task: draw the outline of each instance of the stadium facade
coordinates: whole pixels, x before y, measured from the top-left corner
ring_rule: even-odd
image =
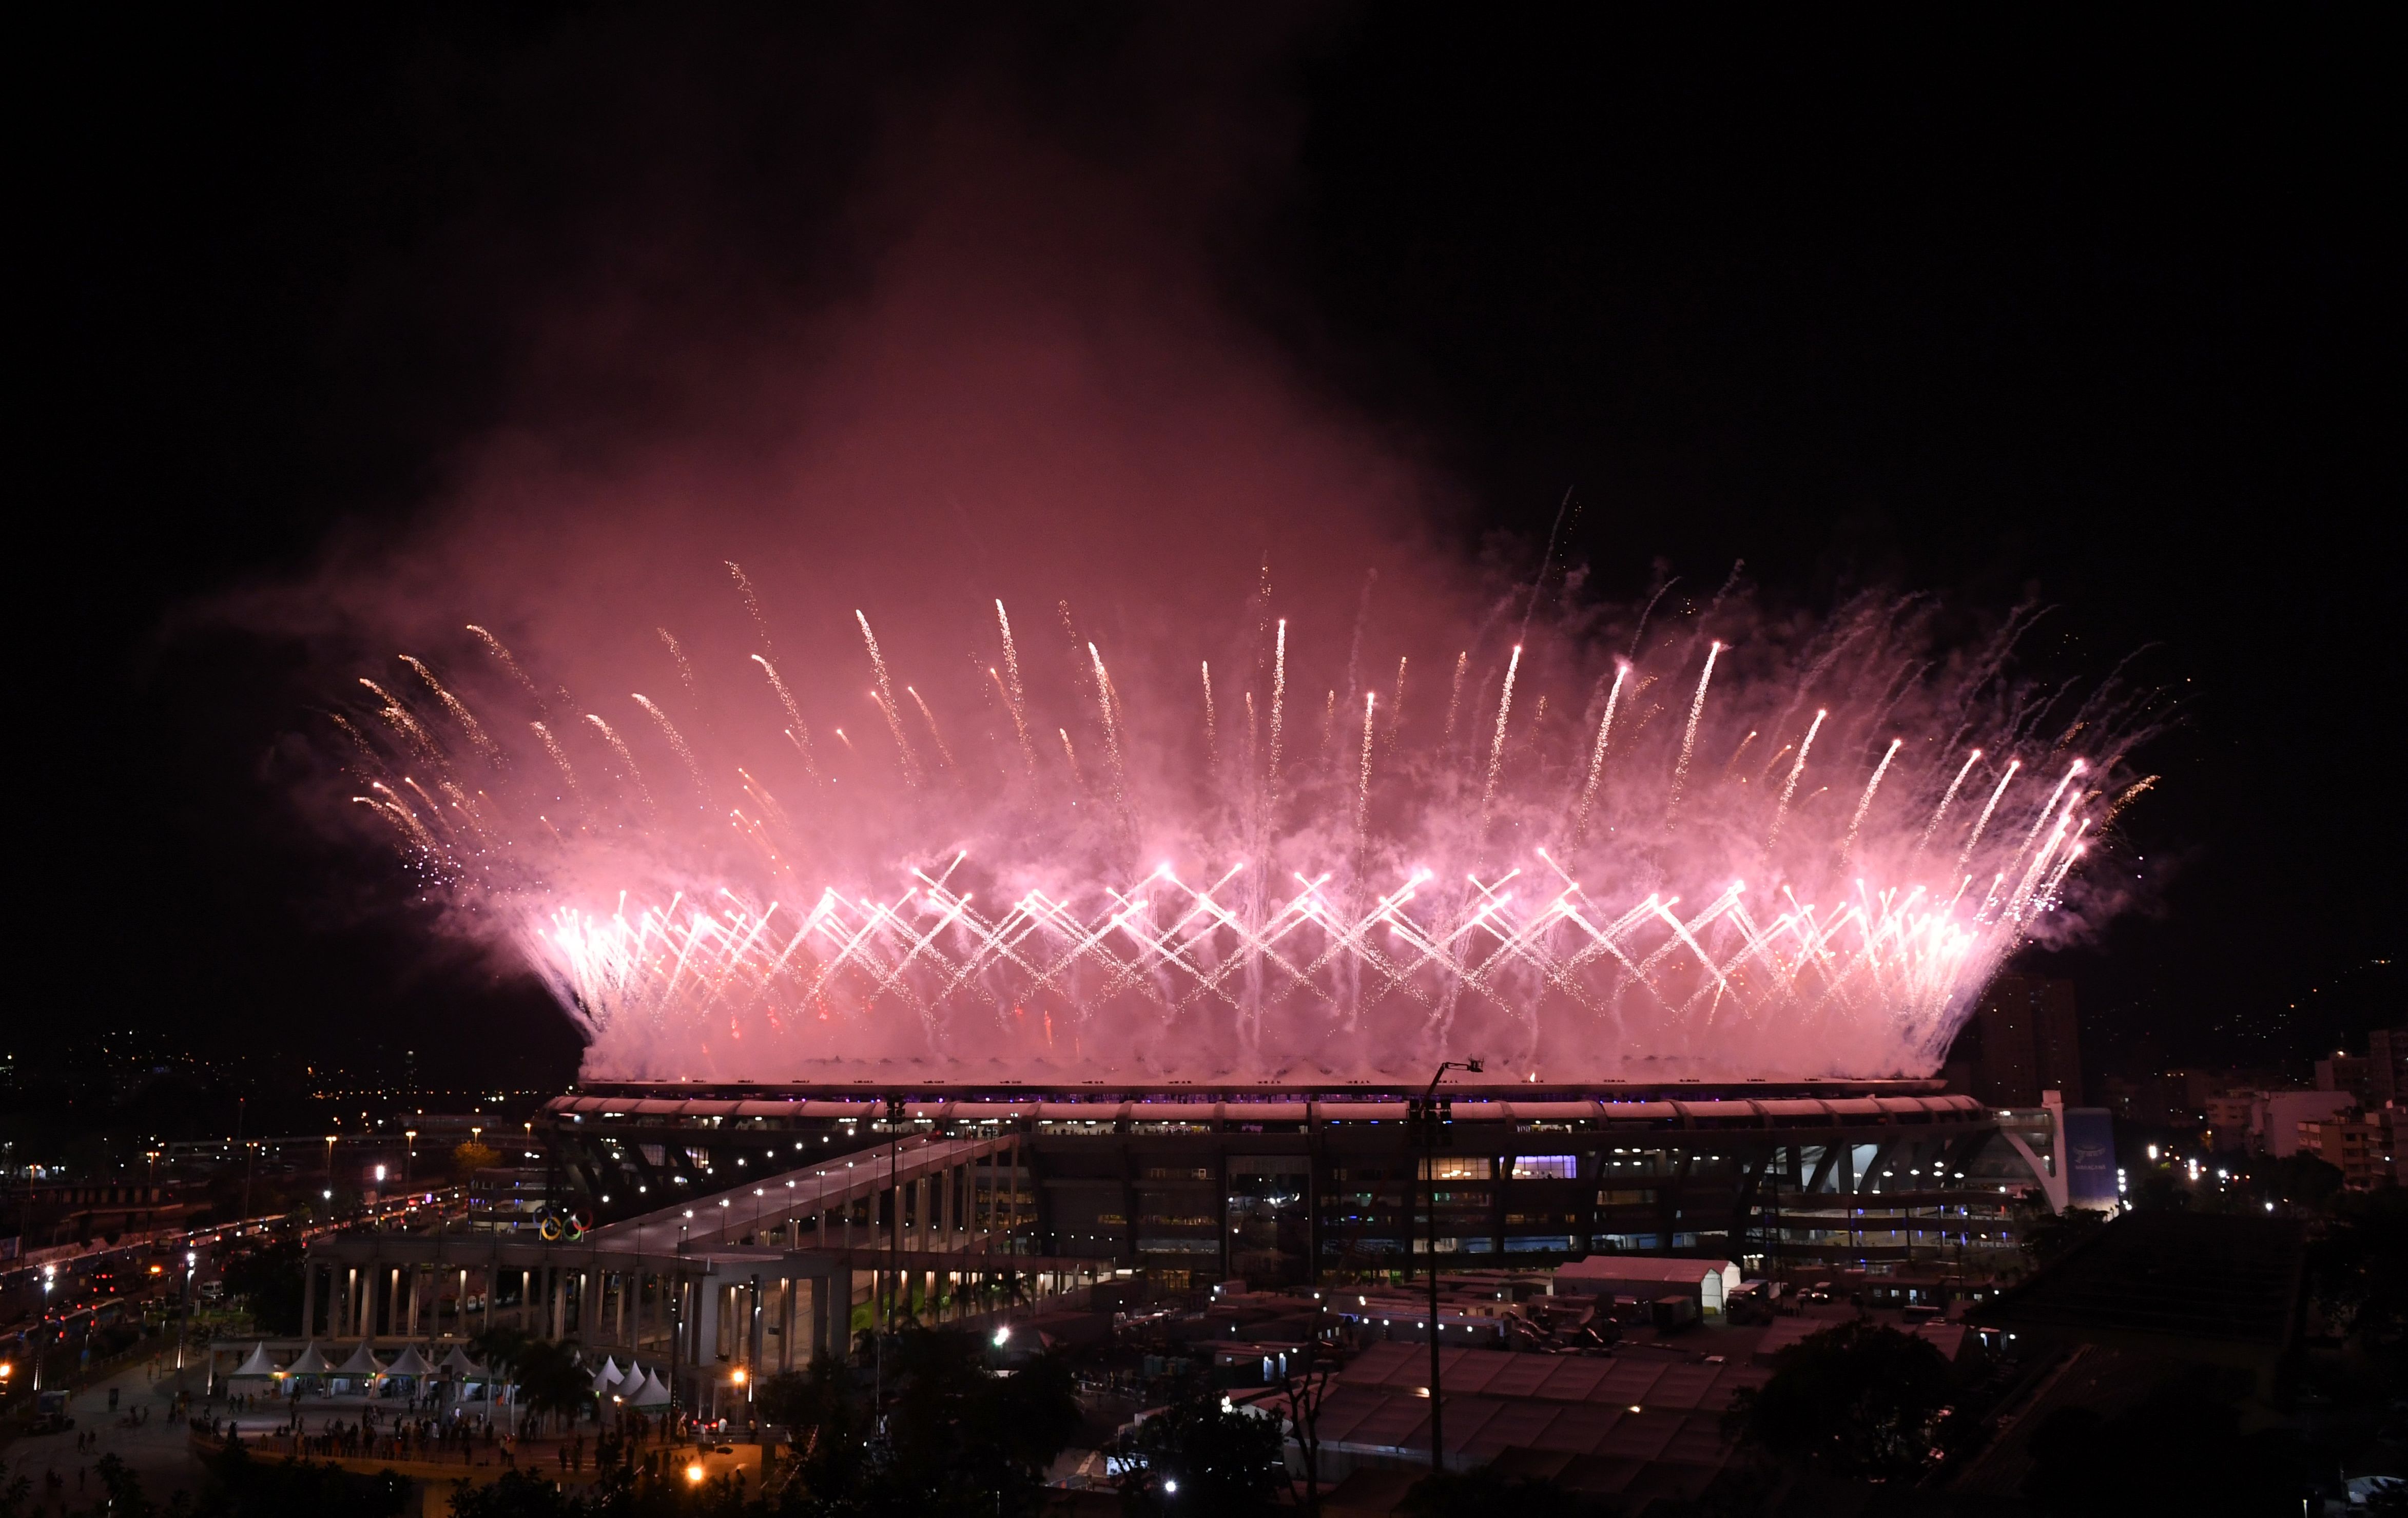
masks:
[[[1366,1085],[1097,1085],[585,1082],[552,1101],[544,1113],[555,1202],[603,1225],[685,1198],[732,1194],[801,1166],[914,1142],[1010,1140],[994,1163],[953,1172],[941,1196],[922,1185],[869,1195],[737,1241],[795,1249],[849,1248],[959,1216],[989,1215],[1009,1196],[1015,1250],[1133,1271],[1169,1290],[1239,1279],[1258,1286],[1383,1279],[1427,1257],[1434,1190],[1437,1253],[1444,1270],[1540,1267],[1591,1253],[1714,1254],[1758,1271],[1961,1269],[1983,1275],[2015,1249],[2015,1215],[2028,1194],[2063,1201],[2057,1113],[2000,1113],[1930,1081],[1732,1084],[1454,1084],[1440,1147],[1426,1154],[1408,1131],[1406,1090]]]

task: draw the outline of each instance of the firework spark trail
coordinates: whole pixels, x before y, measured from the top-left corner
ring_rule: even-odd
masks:
[[[1631,667],[1627,662],[1617,666],[1594,742],[1577,813],[1573,836],[1575,843],[1585,838],[1592,809],[1608,753],[1613,716],[1620,694]]]
[[[1113,709],[1112,686],[1108,670],[1094,643],[1089,642],[1087,646],[1096,687],[1097,704],[1102,720],[1116,817],[1128,836],[1133,839],[1136,825],[1126,797],[1126,777]]]
[[[652,701],[639,693],[631,693],[634,700],[652,717],[692,778],[697,793],[706,806],[710,803],[711,792],[702,767],[687,742],[666,713]]]
[[[1840,850],[1842,860],[1853,852],[1858,834],[1884,776],[1903,743],[1902,738],[1893,738],[1877,766],[1851,818]]]
[[[1806,735],[1799,746],[1797,754],[1783,788],[1767,842],[1768,850],[1777,840],[1796,789],[1804,769],[1814,737],[1828,715],[1828,709],[1818,709]]]
[[[914,787],[920,785],[920,765],[898,717],[892,680],[875,637],[864,613],[857,609],[856,618],[862,631],[879,689],[880,706],[897,746],[906,783]]]
[[[942,738],[933,712],[914,687],[906,685],[906,692],[912,697],[925,723],[932,741],[939,752],[945,767],[958,778],[960,773],[953,755]]]
[[[1970,859],[2008,785],[2021,767],[2021,759],[2013,759],[1991,794],[1973,828],[1958,859],[1960,870]]]
[[[343,733],[362,760],[372,768],[381,768],[383,764],[382,756],[366,736],[351,720],[338,712],[324,713],[337,729]]]
[[[2073,838],[2040,890],[2038,900],[2043,910],[2052,907],[2067,875],[2086,851],[2086,846],[2081,841],[2091,826],[2089,820],[2085,819],[2076,829]]]
[[[400,654],[398,659],[412,669],[460,725],[477,751],[489,761],[499,761],[501,754],[497,746],[466,706],[453,695],[421,661],[408,654]]]
[[[1727,780],[1736,769],[1746,749],[1759,735],[1757,730],[1752,729],[1746,733],[1724,767],[1722,774]]]
[[[1075,788],[1082,796],[1088,792],[1082,771],[1078,760],[1073,744],[1066,728],[1057,728],[1069,767]]]
[[[549,715],[548,708],[539,690],[496,637],[482,625],[466,623],[466,630],[476,636],[482,642],[509,677],[521,687],[535,703],[539,712]]]
[[[1331,687],[1326,694],[1324,717],[1321,725],[1320,752],[1326,755],[1334,742],[1335,731],[1335,715],[1337,708],[1337,691]]]
[[[1523,650],[1518,644],[1513,647],[1504,677],[1487,770],[1481,816],[1481,831],[1484,834],[1500,777],[1514,686]]]
[[[1266,796],[1275,791],[1282,763],[1283,741],[1283,702],[1285,684],[1287,619],[1279,619],[1277,626],[1269,719],[1269,742],[1268,762],[1266,771]]]
[[[749,617],[760,640],[760,652],[774,656],[775,651],[769,629],[752,583],[738,564],[734,561],[724,561],[738,590]]]
[[[1218,768],[1217,726],[1209,661],[1200,661],[1200,666],[1203,695],[1204,735],[1208,767]]]
[[[1368,844],[1368,824],[1372,769],[1372,758],[1375,735],[1374,715],[1376,697],[1373,693],[1366,693],[1364,720],[1354,830],[1357,869]]]
[[[1404,717],[1404,701],[1409,656],[1400,656],[1398,660],[1391,713],[1388,722],[1389,741],[1392,748],[1397,735],[1400,732]]]
[[[1673,770],[1665,815],[1666,827],[1671,826],[1678,809],[1695,745],[1698,726],[1704,710],[1708,688],[1722,644],[1717,640],[1710,643],[1710,651],[1694,696],[1676,765]]]
[[[1982,756],[1983,750],[1976,748],[1971,751],[1967,758],[1944,792],[1939,804],[1915,845],[1915,852],[1920,853],[1940,825],[1970,770]]]
[[[615,730],[599,714],[588,713],[585,719],[598,729],[618,756],[625,773],[640,797],[647,812],[656,809],[655,804],[628,747]]]
[[[1443,732],[1444,739],[1451,743],[1456,730],[1462,691],[1468,670],[1469,652],[1464,651],[1459,652],[1453,677]]]
[[[792,724],[785,730],[803,758],[808,777],[816,781],[819,776],[810,743],[810,731],[802,717],[796,702],[769,658],[759,652],[750,657],[762,667]]]
[[[2082,773],[2085,767],[2084,762],[2078,759],[2072,762],[2068,771],[2039,811],[2009,865],[2010,873],[2029,849],[2056,809],[2057,804],[2074,779]]]
[[[1004,653],[1004,667],[1008,677],[1008,705],[1011,714],[1028,774],[1033,779],[1037,766],[1036,752],[1028,733],[1025,695],[1014,640],[1004,603],[999,598],[995,601]]]
[[[572,798],[582,802],[576,777],[566,753],[555,736],[543,722],[538,721],[530,724],[556,766]]]
[[[700,702],[701,695],[695,670],[679,639],[666,626],[656,626],[656,634],[668,651],[679,670],[681,682],[690,699]]]
[[[397,699],[373,680],[363,678],[358,682],[377,695],[383,703],[376,714],[402,734],[413,750],[425,761],[440,766],[445,762],[441,749],[433,737]]]

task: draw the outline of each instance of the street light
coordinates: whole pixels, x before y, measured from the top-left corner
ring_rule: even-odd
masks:
[[[179,1339],[176,1368],[179,1373],[184,1364],[185,1341],[190,1336],[191,1299],[194,1277],[197,1263],[197,1251],[188,1250],[186,1253],[186,1265],[179,1294],[179,1303],[182,1326]]]
[[[1484,1073],[1483,1062],[1476,1058],[1464,1061],[1444,1061],[1438,1067],[1420,1104],[1421,1127],[1428,1182],[1429,1254],[1428,1268],[1429,1313],[1427,1323],[1430,1351],[1430,1453],[1432,1475],[1443,1473],[1443,1447],[1440,1429],[1440,1346],[1439,1284],[1439,1232],[1435,1152],[1440,1133],[1441,1122],[1436,1094],[1446,1071],[1457,1068],[1472,1074]]]

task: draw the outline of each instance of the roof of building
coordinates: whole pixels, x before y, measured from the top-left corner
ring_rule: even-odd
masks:
[[[1695,1496],[1727,1459],[1732,1447],[1721,1428],[1721,1416],[1740,1387],[1763,1383],[1767,1372],[1746,1365],[1639,1356],[1574,1356],[1452,1349],[1444,1352],[1445,1434],[1450,1464],[1469,1468],[1516,1451],[1514,1459],[1550,1464],[1549,1473],[1582,1491]],[[1318,1416],[1323,1449],[1392,1458],[1427,1450],[1427,1351],[1421,1345],[1390,1342],[1372,1345],[1341,1371]],[[1559,1468],[1580,1466],[1576,1482]]]
[[[2305,1245],[2300,1227],[2290,1220],[2145,1210],[2114,1220],[2060,1261],[1971,1315],[1978,1322],[2012,1330],[2039,1330],[2098,1342],[2141,1336],[2177,1344],[2214,1343],[2233,1349],[2278,1351],[2290,1344],[2304,1290]]]
[[[1570,1262],[1556,1267],[1556,1281],[1656,1282],[1694,1285],[1712,1275],[1730,1276],[1737,1271],[1732,1262],[1721,1259],[1605,1254],[1592,1254],[1583,1259]]]

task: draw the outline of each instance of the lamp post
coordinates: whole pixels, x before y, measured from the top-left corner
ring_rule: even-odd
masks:
[[[179,1373],[184,1366],[185,1344],[190,1335],[191,1301],[193,1283],[197,1262],[197,1250],[188,1250],[179,1300],[181,1325],[179,1338],[176,1368]]]
[[[1447,1070],[1457,1069],[1475,1074],[1483,1072],[1483,1062],[1477,1058],[1465,1061],[1445,1061],[1438,1067],[1419,1106],[1419,1121],[1428,1183],[1428,1210],[1429,1247],[1428,1278],[1429,1307],[1427,1323],[1430,1354],[1430,1457],[1433,1476],[1443,1471],[1443,1446],[1441,1435],[1440,1344],[1439,1286],[1439,1232],[1435,1153],[1440,1135],[1442,1121],[1436,1093]]]
[[[44,1265],[42,1273],[44,1327],[48,1328],[49,1306],[55,1282],[56,1265]],[[34,1347],[34,1368],[33,1390],[37,1393],[41,1390],[44,1354],[41,1341],[29,1336]]]

